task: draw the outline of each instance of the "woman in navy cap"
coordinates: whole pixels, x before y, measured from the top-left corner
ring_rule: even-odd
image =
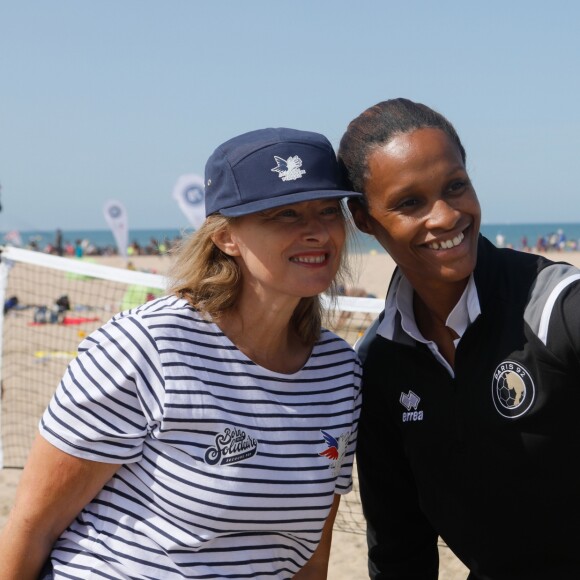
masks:
[[[332,528],[340,495],[349,491],[360,401],[360,369],[357,357],[346,342],[322,327],[319,294],[330,288],[340,268],[345,237],[345,221],[340,198],[359,195],[341,190],[335,153],[323,135],[287,129],[265,129],[241,135],[219,146],[206,164],[206,222],[181,248],[175,261],[171,294],[120,314],[82,342],[41,421],[40,431],[23,474],[16,502],[0,541],[0,578],[36,578],[43,565],[45,578],[258,578],[326,578]]]

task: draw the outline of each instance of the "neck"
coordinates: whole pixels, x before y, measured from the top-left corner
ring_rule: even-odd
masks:
[[[246,306],[243,298],[236,307],[222,314],[216,322],[220,328],[238,349],[254,362],[267,369],[283,373],[293,373],[302,368],[310,353],[311,345],[303,344],[290,322],[296,304],[292,305],[286,304],[282,305],[270,304],[263,308],[255,304]]]
[[[428,340],[435,342],[441,354],[453,368],[455,355],[455,339],[459,338],[455,331],[446,325],[447,318],[461,297],[467,283],[460,287],[456,287],[453,292],[442,293],[414,291],[413,300],[413,307],[416,323],[422,335]]]
[[[426,284],[425,280],[419,280],[408,276],[408,279],[414,291],[414,305],[418,299],[429,312],[430,315],[444,323],[451,312],[459,301],[469,282],[469,278],[464,279],[456,282],[447,282]]]
[[[417,325],[423,334],[423,327],[436,328],[444,328],[449,333],[455,334],[455,332],[450,328],[445,325],[452,308],[441,308],[439,304],[440,309],[433,308],[427,303],[415,292],[413,296],[413,308]]]

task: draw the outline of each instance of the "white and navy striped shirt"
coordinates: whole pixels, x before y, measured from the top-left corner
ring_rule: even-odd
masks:
[[[58,449],[85,459],[124,464],[60,538],[51,554],[56,578],[146,578],[150,579],[211,578],[289,579],[306,563],[317,546],[334,495],[349,492],[360,405],[360,364],[346,341],[324,330],[304,368],[293,374],[282,374],[259,367],[238,350],[213,322],[205,320],[184,301],[170,295],[115,317],[81,343],[78,357],[70,365],[40,423],[41,434]]]

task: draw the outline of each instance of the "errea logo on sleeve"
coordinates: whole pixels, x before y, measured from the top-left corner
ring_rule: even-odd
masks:
[[[419,421],[423,421],[423,411],[418,409],[421,398],[411,390],[407,393],[401,392],[399,400],[401,404],[407,411],[402,413],[402,422]]]

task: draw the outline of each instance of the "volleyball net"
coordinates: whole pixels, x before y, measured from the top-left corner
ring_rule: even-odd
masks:
[[[159,275],[108,266],[80,259],[66,258],[10,247],[0,248],[0,297],[4,306],[0,321],[0,468],[22,469],[37,430],[39,420],[69,362],[76,356],[79,342],[121,310],[132,308],[163,294],[167,285],[166,277]],[[383,300],[344,296],[332,301],[325,300],[328,326],[353,345],[383,308]],[[357,481],[355,472],[354,491],[343,498],[334,528],[354,533],[365,533]]]

